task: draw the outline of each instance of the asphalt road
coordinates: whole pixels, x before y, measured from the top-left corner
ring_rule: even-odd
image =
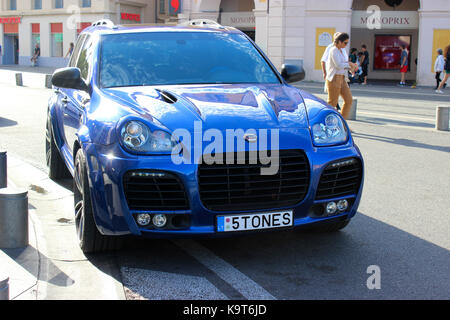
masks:
[[[450,299],[450,196],[450,132],[437,132],[433,130],[435,105],[450,105],[450,95],[436,96],[431,89],[413,89],[374,87],[356,87],[353,92],[358,101],[358,121],[349,122],[357,142],[365,158],[366,172],[364,192],[358,214],[344,231],[332,234],[314,234],[298,232],[277,232],[223,239],[179,240],[146,240],[134,241],[115,255],[104,255],[103,260],[113,260],[125,289],[128,299]],[[9,153],[45,170],[44,144],[46,105],[51,90],[24,88],[0,84],[0,148],[7,149]],[[369,266],[379,266],[382,288],[370,290],[367,285]],[[320,84],[306,83],[302,87],[324,98]],[[111,262],[104,270],[98,258],[92,261],[101,271],[110,272]]]

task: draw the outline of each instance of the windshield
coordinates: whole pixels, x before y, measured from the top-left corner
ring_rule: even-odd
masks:
[[[243,35],[218,32],[146,32],[148,33],[116,34],[103,36],[101,48],[100,75],[100,86],[107,87],[189,84],[215,84],[254,83],[280,83],[279,79],[272,69],[250,41]]]

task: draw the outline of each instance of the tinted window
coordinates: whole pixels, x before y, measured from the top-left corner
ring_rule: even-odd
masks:
[[[87,37],[84,35],[83,35],[78,39],[73,52],[70,58],[69,66],[72,67],[76,67],[76,64],[79,53],[85,38]]]
[[[84,80],[88,80],[89,78],[90,73],[91,69],[94,50],[94,44],[91,37],[87,36],[86,40],[84,42],[82,50],[80,52],[78,59],[77,66],[80,70],[81,71],[81,75]]]
[[[244,83],[280,83],[278,78],[266,61],[247,38],[243,35],[218,32],[151,32],[146,33],[103,35],[101,50],[100,82],[103,87],[152,85],[189,84]]]

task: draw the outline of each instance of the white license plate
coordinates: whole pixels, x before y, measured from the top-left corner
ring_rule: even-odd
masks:
[[[217,217],[217,232],[230,232],[239,231],[256,230],[289,227],[293,225],[293,210],[287,210],[285,211],[270,212],[251,214],[220,216]]]

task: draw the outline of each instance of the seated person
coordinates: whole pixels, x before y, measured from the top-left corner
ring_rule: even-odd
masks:
[[[36,66],[37,64],[38,57],[40,56],[40,49],[39,44],[36,44],[35,51],[34,49],[34,54],[31,59],[32,65],[32,66]]]

